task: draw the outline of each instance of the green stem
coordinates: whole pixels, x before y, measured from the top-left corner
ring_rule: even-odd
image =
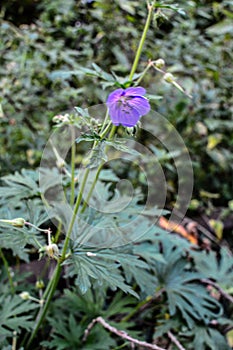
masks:
[[[9,265],[1,248],[0,249],[0,256],[3,261],[4,266],[6,270],[10,286],[11,293],[14,294],[15,289],[14,286],[13,280],[11,275]]]
[[[94,189],[99,177],[99,175],[102,169],[105,162],[103,161],[102,161],[99,166],[96,173],[95,179],[92,184],[86,199],[82,207],[81,213],[83,213],[85,211],[90,199]],[[109,136],[110,141],[113,137],[116,131],[117,127],[114,125],[113,124],[111,131],[109,135]],[[106,151],[108,148],[109,147],[106,147]]]
[[[149,296],[145,299],[140,302],[132,311],[132,312],[127,314],[126,316],[121,319],[121,322],[127,322],[136,314],[141,311],[144,307],[144,306],[148,305],[153,301],[154,301],[159,297],[165,292],[165,289],[163,288],[159,289],[153,296]]]
[[[139,84],[142,80],[146,74],[149,69],[150,69],[152,65],[151,66],[151,62],[149,62],[146,67],[144,71],[142,73],[138,80],[136,81],[136,85],[140,85]]]
[[[59,219],[56,233],[54,239],[54,243],[57,243],[61,233],[62,227],[62,221]]]
[[[64,244],[60,260],[58,261],[54,274],[51,279],[43,295],[43,299],[46,300],[45,303],[44,307],[38,318],[36,325],[27,343],[26,348],[27,349],[33,340],[39,329],[45,317],[56,288],[59,281],[62,268],[61,266],[66,257],[66,253],[68,246],[72,230],[81,201],[82,197],[82,193],[86,183],[89,173],[89,169],[87,169],[84,175],[84,176],[77,200],[75,206],[74,211],[68,230]]]
[[[91,169],[86,169],[82,182],[82,183],[79,190],[79,194],[77,198],[72,217],[67,233],[63,248],[62,252],[61,259],[63,262],[65,259],[66,253],[68,246],[74,223],[76,219],[76,215],[77,215],[82,198],[82,194],[86,184],[90,170]]]
[[[146,22],[141,38],[136,54],[131,71],[129,76],[129,80],[132,81],[134,75],[137,69],[139,61],[143,47],[146,37],[151,21],[153,13],[153,5],[148,4],[148,14]]]
[[[97,170],[96,174],[95,179],[92,183],[91,187],[89,191],[86,199],[82,207],[81,213],[82,213],[86,210],[87,204],[88,206],[89,201],[94,189],[99,177],[99,175],[105,162],[103,161],[102,161]]]
[[[104,130],[106,124],[107,124],[109,117],[109,111],[107,108],[107,110],[104,121],[101,128],[100,132],[100,136],[101,134]]]
[[[70,201],[70,205],[73,206],[75,197],[75,162],[76,150],[75,135],[75,131],[73,125],[71,128],[71,143],[72,141],[71,150],[71,192]]]
[[[130,319],[139,311],[141,307],[149,303],[153,298],[154,297],[150,296],[148,297],[144,300],[137,304],[137,306],[130,312],[132,313],[128,313],[124,318],[122,318],[121,322],[128,322],[129,320]]]
[[[48,297],[45,303],[39,318],[35,327],[25,347],[25,349],[29,349],[29,347],[31,344],[41,325],[46,315],[51,301],[59,281],[61,270],[61,262],[57,264],[56,269],[54,275],[51,280],[52,281],[51,286],[50,293],[49,291]]]

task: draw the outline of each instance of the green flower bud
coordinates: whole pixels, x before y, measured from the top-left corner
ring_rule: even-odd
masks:
[[[36,280],[36,288],[39,289],[43,289],[44,287],[45,286],[43,281],[42,280],[38,280],[37,282]]]
[[[174,76],[172,76],[174,75],[170,73],[166,73],[164,76],[164,80],[169,83],[173,83],[175,80]]]
[[[12,225],[16,227],[24,227],[25,223],[25,220],[22,218],[17,218],[12,220]]]
[[[45,249],[46,252],[49,257],[53,258],[57,258],[59,255],[59,250],[57,245],[55,244],[50,244],[46,246]]]
[[[22,292],[19,294],[19,295],[21,299],[25,300],[29,300],[30,298],[30,294],[26,291]]]
[[[14,218],[16,219],[8,220],[1,219],[0,222],[2,222],[6,223],[15,227],[19,227],[20,228],[24,227],[25,223],[25,220],[22,218]]]
[[[161,59],[159,59],[154,62],[156,67],[160,69],[164,67],[165,65],[165,61],[164,60],[160,58]]]

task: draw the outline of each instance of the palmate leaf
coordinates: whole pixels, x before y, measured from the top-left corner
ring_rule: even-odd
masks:
[[[107,288],[95,288],[89,289],[83,296],[80,292],[77,287],[73,287],[72,290],[68,289],[64,289],[64,297],[56,300],[56,305],[60,310],[64,310],[70,309],[75,316],[82,316],[92,319],[100,315],[107,319],[113,316],[121,314],[126,314],[130,312],[138,304],[138,300],[133,297],[129,295],[123,295],[123,291],[118,291],[109,302],[110,303],[106,302],[106,298]]]
[[[107,350],[115,347],[116,344],[114,340],[111,338],[109,333],[103,329],[103,327],[96,325],[88,337],[86,342],[84,343],[82,339],[84,334],[85,329],[87,325],[81,325],[77,322],[72,314],[67,315],[65,312],[63,316],[51,318],[48,319],[49,323],[52,327],[52,331],[51,334],[52,340],[46,341],[41,342],[41,345],[46,346],[46,349],[65,350],[67,349],[72,350],[78,350],[76,349],[85,350]]]
[[[190,252],[191,256],[194,258],[196,269],[204,274],[205,278],[209,278],[214,280],[218,283],[222,285],[227,288],[232,287],[233,281],[233,258],[227,249],[221,248],[217,258],[216,252],[212,251],[208,252],[202,251],[204,252]]]
[[[207,324],[211,321],[211,319],[219,317],[222,312],[222,308],[219,302],[210,296],[204,287],[198,281],[199,279],[204,277],[203,274],[188,270],[187,262],[185,258],[183,258],[180,249],[171,245],[163,248],[164,250],[163,254],[167,264],[158,263],[156,266],[156,274],[161,284],[165,289],[167,295],[169,311],[171,315],[175,315],[178,310],[179,310],[182,316],[186,321],[189,328],[193,327],[196,321],[201,321]]]
[[[23,199],[31,198],[39,195],[40,191],[38,185],[38,172],[34,171],[22,169],[21,173],[17,172],[13,175],[8,175],[1,178],[5,184],[5,186],[0,187],[0,197],[2,198],[1,202],[4,204],[5,200],[12,201],[15,203]]]
[[[25,227],[21,228],[13,227],[11,225],[0,223],[0,247],[12,250],[13,254],[23,260],[28,262],[29,260],[28,254],[25,248],[28,244],[33,246],[38,247],[35,240],[39,241],[43,245],[45,242],[45,238],[39,232],[34,229],[29,229]]]
[[[124,279],[119,270],[119,263],[107,261],[95,255],[93,252],[90,257],[90,253],[82,251],[84,252],[74,253],[65,263],[70,265],[68,271],[68,275],[71,277],[76,276],[75,283],[83,294],[92,286],[92,280],[97,280],[99,285],[107,284],[112,290],[116,290],[118,288],[122,290],[126,293],[130,293],[136,297],[138,297],[137,293],[133,291],[131,287],[127,285]]]
[[[141,290],[142,292],[146,292],[148,296],[148,294],[153,294],[156,288],[157,284],[157,279],[150,271],[150,266],[143,261],[139,259],[139,256],[133,254],[133,250],[130,246],[126,246],[123,248],[117,249],[105,250],[101,252],[101,257],[111,261],[115,261],[120,264],[120,265],[123,270],[127,283],[131,283],[131,284],[135,281]],[[122,252],[118,250],[122,249]]]
[[[193,340],[193,349],[204,350],[230,350],[231,348],[227,343],[226,338],[217,330],[213,328],[203,326],[195,325],[191,331],[188,331],[184,333],[184,337],[190,336],[194,337]]]
[[[24,315],[32,310],[36,309],[36,304],[28,301],[22,301],[21,297],[16,296],[10,297],[12,296],[1,296],[0,299],[0,335],[7,336],[12,336],[12,331],[18,331],[22,328],[27,330],[31,330],[34,324],[31,320],[32,315]]]

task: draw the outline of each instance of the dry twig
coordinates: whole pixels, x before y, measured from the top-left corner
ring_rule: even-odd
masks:
[[[168,336],[171,340],[177,347],[179,350],[186,350],[181,344],[175,336],[169,331],[167,334],[168,334]]]
[[[226,299],[230,301],[232,304],[233,302],[233,297],[231,296],[222,289],[218,284],[214,282],[209,279],[202,279],[201,282],[212,286]]]
[[[124,339],[129,341],[130,342],[149,349],[158,350],[166,350],[156,345],[151,344],[143,341],[139,341],[138,339],[133,338],[126,333],[125,331],[119,330],[109,324],[101,317],[96,317],[98,318],[93,319],[91,323],[89,324],[84,333],[83,341],[87,341],[86,340],[91,330],[96,323],[100,323],[103,327],[111,332]]]

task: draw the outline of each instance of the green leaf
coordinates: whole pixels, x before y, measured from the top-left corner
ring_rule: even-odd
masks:
[[[211,321],[211,319],[219,317],[222,313],[222,308],[219,302],[210,296],[202,284],[197,282],[201,278],[203,278],[203,274],[189,271],[186,259],[182,257],[181,250],[178,248],[171,245],[163,246],[164,251],[163,255],[167,263],[165,264],[158,263],[156,266],[156,274],[162,286],[164,286],[167,295],[169,306],[169,310],[172,317],[179,310],[182,316],[185,320],[189,328],[192,328],[197,321],[201,321],[207,324]]]
[[[231,349],[226,340],[224,336],[216,329],[209,327],[195,325],[191,331],[187,331],[184,335],[185,337],[190,336],[194,336],[193,345],[193,349],[204,350],[208,349],[215,350],[229,350]]]
[[[185,11],[181,8],[180,8],[175,4],[176,5],[163,4],[163,2],[156,2],[154,5],[155,8],[161,8],[172,10],[179,13],[181,15],[186,16],[186,15]]]
[[[4,336],[12,336],[12,331],[18,331],[22,328],[29,331],[33,328],[34,322],[30,319],[32,319],[32,315],[24,315],[29,312],[36,309],[37,305],[28,301],[24,301],[18,296],[12,296],[14,297],[8,296],[6,297],[1,295],[0,300],[0,334]]]
[[[141,157],[141,154],[139,152],[132,148],[128,145],[125,144],[128,140],[121,138],[121,140],[120,141],[116,140],[113,141],[107,140],[104,141],[106,145],[110,146],[122,152],[128,153],[135,156],[140,157]]]
[[[28,249],[25,247],[29,245],[36,247],[37,249],[39,248],[37,242],[44,246],[45,242],[45,236],[40,233],[39,231],[32,227],[26,227],[20,228],[4,223],[0,222],[0,245],[2,248],[11,249],[14,255],[25,261],[29,261],[28,253]],[[31,222],[38,226],[42,225],[42,224],[49,219],[42,205],[35,200],[33,201],[29,201],[27,204],[29,207],[27,214],[27,218],[29,218]],[[11,210],[8,214],[8,217],[11,213]],[[11,219],[14,216],[10,216]]]
[[[204,274],[205,278],[213,279],[215,281],[226,288],[232,287],[233,283],[233,261],[232,256],[226,248],[222,248],[218,254],[214,251],[206,252],[207,251],[199,252],[194,251],[190,252],[192,257],[194,258],[196,269],[200,272]]]
[[[78,323],[74,316],[70,314],[63,313],[60,317],[49,318],[48,320],[50,325],[52,329],[51,334],[52,340],[46,341],[41,342],[41,345],[46,347],[46,349],[65,350],[67,349],[72,350],[78,350],[76,349],[85,350],[105,350],[115,347],[115,342],[107,331],[100,326],[96,325],[88,337],[85,343],[83,341],[84,331],[88,324],[87,323],[83,324]]]
[[[38,185],[38,172],[34,171],[22,169],[21,173],[17,172],[13,175],[9,175],[2,177],[2,181],[7,185],[0,187],[0,197],[2,197],[2,204],[6,199],[14,202],[15,203],[20,200],[25,199],[31,198],[39,195],[40,191]]]
[[[106,283],[111,289],[115,290],[118,288],[137,297],[137,293],[133,291],[131,287],[125,283],[124,279],[120,273],[119,268],[119,263],[107,261],[105,260],[99,255],[95,253],[90,257],[88,253],[80,252],[80,253],[71,254],[73,255],[66,261],[66,264],[69,264],[69,268],[68,275],[72,277],[76,275],[77,276],[75,282],[79,288],[82,294],[86,293],[88,289],[92,286],[92,280],[97,280],[99,285]]]
[[[78,143],[79,143],[83,141],[89,142],[100,141],[101,139],[101,138],[97,133],[94,133],[90,134],[83,134],[75,140],[77,144]]]

